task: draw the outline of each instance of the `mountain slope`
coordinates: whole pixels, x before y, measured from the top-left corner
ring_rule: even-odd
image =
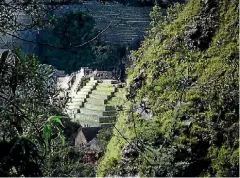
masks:
[[[109,143],[107,150],[98,167],[98,176],[110,175],[129,176],[137,175],[144,176],[239,176],[239,134],[238,130],[239,126],[238,75],[238,29],[238,0],[232,0],[189,0],[184,7],[178,4],[168,10],[167,16],[163,16],[161,9],[154,7],[152,14],[152,28],[149,33],[149,37],[144,41],[140,48],[132,53],[133,67],[129,68],[127,86],[128,90],[124,104],[124,110],[119,112],[119,116],[113,136]]]

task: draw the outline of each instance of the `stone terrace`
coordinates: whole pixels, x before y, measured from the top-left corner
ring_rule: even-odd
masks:
[[[93,71],[87,68],[83,68],[70,77],[66,76],[66,80],[65,83],[63,77],[59,78],[59,85],[66,89],[66,86],[69,85],[68,91],[70,98],[66,106],[66,114],[74,121],[80,123],[82,127],[101,127],[111,125],[115,123],[116,119],[116,110],[114,105],[108,103],[111,101],[118,89],[118,81],[112,76],[111,72],[103,71]],[[71,77],[74,78],[74,81],[71,81]]]

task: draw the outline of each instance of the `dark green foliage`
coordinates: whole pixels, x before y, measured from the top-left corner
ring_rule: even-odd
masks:
[[[129,101],[136,109],[134,114],[119,117],[119,122],[124,134],[129,138],[133,135],[135,139],[130,139],[132,143],[136,138],[140,145],[140,155],[138,159],[138,173],[143,176],[157,176],[161,177],[168,176],[222,176],[237,177],[239,173],[239,130],[238,69],[238,11],[238,0],[224,1],[209,0],[204,3],[202,1],[190,0],[183,9],[178,5],[168,11],[170,13],[167,17],[163,17],[159,8],[155,7],[152,14],[154,18],[150,35],[138,50],[133,52],[132,57],[135,67],[129,69],[128,83],[129,91],[127,96]],[[106,175],[112,172],[116,175],[121,175],[121,169],[114,170],[122,163],[121,154],[114,157],[109,150],[99,167],[99,175]],[[139,112],[139,108],[146,113],[152,114],[151,120],[145,120],[144,112]],[[203,49],[201,45],[194,45],[193,49],[189,44],[196,41],[200,44],[205,44]],[[111,147],[116,138],[113,137],[110,142]],[[108,167],[108,163],[112,165],[115,160],[114,168]],[[197,36],[189,38],[189,34]],[[123,144],[118,144],[119,150]]]
[[[82,160],[82,153],[73,150],[69,145],[73,145],[74,139],[80,126],[69,121],[69,119],[54,115],[61,115],[61,108],[59,99],[57,97],[59,91],[56,87],[56,77],[52,74],[53,68],[45,65],[40,65],[36,57],[30,55],[24,56],[19,52],[14,53],[10,52],[4,52],[0,59],[0,121],[0,176],[30,176],[34,177],[41,176],[94,176],[94,167],[75,163]],[[60,162],[54,158],[59,155]],[[63,170],[62,164],[65,166]]]
[[[108,143],[110,140],[112,136],[113,132],[113,128],[111,127],[108,127],[101,129],[97,135],[97,139],[100,146],[103,151],[107,151],[106,150]]]
[[[35,145],[32,141],[28,139],[23,137],[18,137],[20,138],[16,138],[9,140],[11,141],[0,141],[0,176],[3,177],[12,176],[17,177],[22,175],[27,176],[42,176],[42,172],[40,168],[39,163],[41,162],[41,158],[39,155],[38,150]]]
[[[65,139],[63,131],[64,127],[64,126],[60,118],[56,116],[53,116],[48,119],[48,123],[44,126],[43,131],[43,136],[46,142],[48,147],[51,148],[51,143],[53,139],[57,139],[55,138],[58,137],[62,140],[62,144],[65,145]]]
[[[54,77],[49,77],[52,72],[51,68],[44,67],[43,65],[40,65],[36,57],[30,55],[24,56],[19,52],[13,53],[9,51],[1,56],[0,83],[1,83],[0,90],[0,145],[1,153],[0,168],[2,176],[42,176],[42,171],[41,166],[43,162],[44,155],[46,154],[46,144],[43,138],[41,129],[44,127],[48,116],[60,113],[60,108],[57,103],[52,103],[52,101],[56,101],[56,95],[58,91],[54,82]]]
[[[95,165],[82,163],[84,162],[83,161],[84,150],[79,150],[76,148],[68,146],[65,146],[61,147],[56,147],[50,156],[50,153],[46,158],[46,163],[44,166],[44,174],[45,176],[54,177],[94,177],[95,175]]]
[[[98,38],[82,46],[81,45],[91,40],[97,36],[100,31],[93,27],[95,23],[91,16],[85,13],[78,11],[71,11],[61,16],[53,16],[51,21],[52,23],[50,27],[42,32],[40,36],[42,36],[42,40],[48,43],[59,47],[64,49],[58,49],[45,46],[42,46],[39,53],[41,61],[44,63],[50,64],[56,67],[57,69],[64,70],[68,73],[79,70],[79,68],[83,67],[87,67],[96,68],[99,70],[112,70],[118,65],[121,58],[124,54],[124,50],[119,46],[115,45],[108,45],[103,42]]]

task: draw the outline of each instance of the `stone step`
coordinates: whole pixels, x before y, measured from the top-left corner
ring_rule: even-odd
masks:
[[[80,124],[83,128],[90,127],[106,127],[104,128],[111,126],[113,126],[115,123],[115,121],[108,123],[101,123],[93,121],[86,120],[80,119],[73,119],[72,121]]]
[[[90,95],[89,96],[89,97],[94,99],[101,100],[108,100],[114,95],[112,94],[106,95],[92,94]]]
[[[96,88],[96,86],[94,85],[85,85],[85,87],[84,85],[82,89],[87,89],[91,90]]]
[[[99,105],[106,104],[107,103],[107,99],[105,99],[99,98],[101,99],[97,98],[87,98],[87,99],[86,103],[90,103],[95,105]]]
[[[117,90],[117,88],[112,86],[110,87],[109,87],[100,86],[96,88],[96,91],[103,92],[116,92]]]
[[[90,121],[94,122],[99,123],[99,116],[86,114],[82,113],[76,113],[75,116],[74,120],[82,120],[89,121],[90,123]]]
[[[74,118],[77,119],[81,119],[86,120],[99,122],[99,116],[94,115],[90,115],[81,113],[76,113]]]
[[[65,109],[69,110],[74,111],[74,113],[77,113],[81,106],[82,105],[70,105],[65,107],[67,108]],[[77,112],[75,112],[75,111],[76,111]]]
[[[110,119],[106,117],[100,117],[99,120],[100,123],[112,123],[116,122],[116,117],[110,118]]]
[[[102,82],[98,84],[106,84],[104,83],[109,84],[117,84],[119,82],[116,80],[102,80]]]
[[[76,113],[78,114],[75,114],[74,120],[78,120],[77,119],[81,120],[92,121],[99,122],[100,120],[102,121],[109,122],[114,121],[116,120],[116,116],[107,116],[101,117],[94,115],[85,114],[81,113]]]
[[[84,98],[89,98],[90,94],[86,94],[88,93],[84,94],[77,94],[73,97],[77,99]]]
[[[80,88],[82,89],[78,92],[89,92],[93,90],[93,87],[89,88]]]
[[[89,91],[81,91],[77,92],[75,96],[83,96],[83,97],[90,94],[92,91],[91,90]]]
[[[114,88],[113,84],[105,83],[99,83],[97,87],[95,88],[98,89],[105,88],[106,89],[110,89]]]
[[[70,100],[73,102],[85,102],[86,101],[86,97],[75,97]]]
[[[103,116],[115,116],[116,115],[116,111],[109,111],[97,110],[93,110],[85,108],[81,108],[80,111],[80,113],[91,115],[95,115],[100,117]]]
[[[75,118],[73,119],[72,120],[72,121],[78,123],[83,127],[85,128],[86,127],[101,127],[101,124],[98,122],[81,119],[77,119]]]
[[[102,82],[102,80],[99,84],[98,82],[98,86],[114,86],[112,85],[116,83],[116,81],[110,80],[112,81],[108,81]]]
[[[85,95],[74,95],[74,97],[72,98],[78,99],[85,98],[89,98],[89,94]]]
[[[115,92],[114,91],[110,90],[102,90],[104,89],[100,90],[96,89],[98,90],[93,90],[91,94],[92,95],[111,95]]]
[[[82,105],[83,101],[73,101],[75,102],[67,103],[67,106],[78,106]]]
[[[67,105],[67,107],[80,106],[82,102],[70,102],[72,103],[67,103],[66,107]]]
[[[86,86],[95,86],[99,83],[96,81],[97,82],[93,81],[95,82],[91,81],[87,83]]]
[[[114,106],[107,106],[103,104],[104,105],[96,105],[89,103],[85,103],[84,106],[85,108],[90,109],[98,110],[109,111],[114,111],[115,110]]]

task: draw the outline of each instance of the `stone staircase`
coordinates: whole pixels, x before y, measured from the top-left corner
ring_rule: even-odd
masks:
[[[102,127],[114,124],[116,120],[116,111],[114,106],[110,104],[107,104],[112,98],[117,90],[117,81],[108,79],[109,80],[98,80],[91,78],[92,79],[75,94],[67,105],[66,109],[69,116],[73,121],[78,122],[84,127]]]
[[[81,88],[79,92],[78,90],[75,94],[73,93],[70,100],[67,104],[66,110],[67,108],[67,113],[69,116],[70,118],[75,117],[75,114],[79,112],[80,107],[82,107],[91,92],[91,91],[95,89],[98,82],[99,81],[89,81],[86,85]],[[78,84],[75,85],[79,85],[79,82]]]

